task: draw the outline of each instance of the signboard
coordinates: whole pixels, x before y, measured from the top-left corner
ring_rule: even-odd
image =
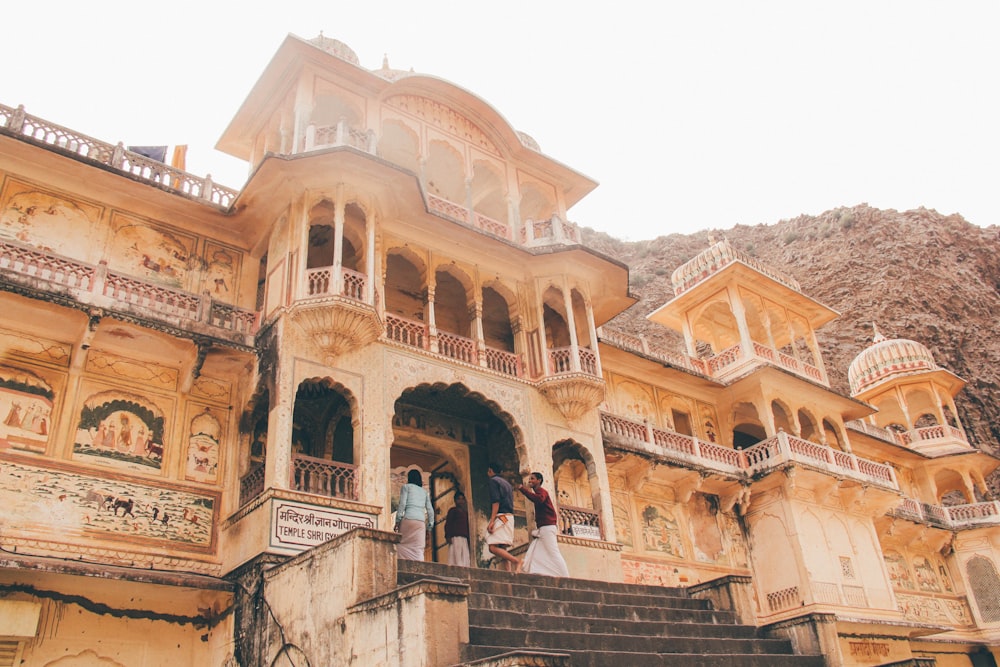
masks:
[[[377,517],[374,515],[335,508],[323,507],[285,500],[272,500],[270,547],[301,552],[323,543],[356,527],[377,528]]]
[[[601,540],[601,535],[600,529],[598,526],[594,526],[582,524],[571,524],[571,536],[595,540]]]

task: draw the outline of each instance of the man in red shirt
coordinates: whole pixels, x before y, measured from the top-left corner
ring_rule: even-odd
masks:
[[[469,530],[466,495],[461,491],[456,491],[454,495],[454,505],[447,514],[445,524],[445,537],[449,545],[448,564],[466,567],[470,567]]]
[[[569,570],[559,550],[557,538],[558,530],[558,517],[548,492],[542,487],[543,477],[540,472],[533,472],[529,475],[528,488],[518,484],[516,489],[534,503],[536,530],[531,534],[537,538],[531,543],[522,566],[522,571],[534,574],[543,574],[559,577],[569,577]]]

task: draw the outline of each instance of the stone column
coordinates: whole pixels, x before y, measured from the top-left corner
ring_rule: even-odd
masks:
[[[343,294],[344,288],[344,281],[342,269],[343,265],[343,240],[345,221],[345,215],[344,188],[342,184],[338,184],[336,191],[336,197],[334,217],[334,244],[332,274],[333,294],[339,296]]]

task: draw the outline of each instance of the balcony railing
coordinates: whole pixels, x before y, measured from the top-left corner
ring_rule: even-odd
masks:
[[[198,177],[176,168],[127,150],[121,143],[115,145],[104,142],[25,113],[22,105],[14,109],[0,104],[0,128],[15,136],[57,148],[84,159],[103,164],[169,190],[212,204],[224,209],[228,208],[236,198],[238,191],[213,183],[210,176]]]
[[[741,344],[736,344],[712,356],[701,359],[692,358],[687,355],[650,344],[645,338],[602,327],[599,331],[599,337],[604,342],[624,350],[633,352],[699,373],[723,380],[730,373],[757,361],[770,363],[801,376],[825,385],[827,382],[821,370],[815,366],[801,361],[792,356],[754,341],[752,354],[746,355]]]
[[[335,294],[334,267],[328,266],[309,269],[306,272],[306,287],[308,296],[331,296]],[[342,284],[339,295],[358,301],[365,301],[365,290],[367,282],[367,278],[365,274],[345,268],[340,268]]]
[[[900,433],[892,430],[875,426],[863,420],[854,420],[844,423],[847,427],[887,442],[901,446],[918,447],[942,441],[969,445],[965,434],[960,429],[947,425],[935,425],[920,428]]]
[[[478,229],[507,240],[513,240],[513,231],[510,225],[494,219],[470,209],[462,205],[432,194],[426,193],[428,209],[434,212],[464,223]]]
[[[711,357],[704,359],[711,376],[723,379],[728,373],[745,365],[755,362],[765,362],[773,364],[800,376],[823,384],[827,382],[821,370],[813,365],[801,361],[792,356],[754,341],[752,345],[752,350],[749,354],[744,350],[742,344],[737,344]]]
[[[736,476],[752,476],[794,461],[841,476],[886,488],[898,490],[898,484],[891,466],[866,459],[781,432],[770,438],[743,450],[737,450],[701,440],[696,437],[654,427],[647,422],[638,422],[606,413],[601,413],[602,432],[633,443],[643,450],[676,462],[695,465]]]
[[[456,334],[439,330],[432,336],[428,325],[423,322],[388,313],[385,313],[385,335],[386,339],[433,354],[437,354],[454,360],[470,364],[483,366],[492,371],[513,377],[523,377],[523,363],[520,356],[515,353],[484,345],[481,354],[476,340]]]
[[[423,322],[388,313],[385,313],[386,339],[412,347],[425,350],[429,349],[429,335],[428,326]]]
[[[601,412],[602,433],[611,435],[643,445],[645,450],[671,460],[681,463],[698,465],[736,475],[742,474],[747,468],[747,461],[743,452],[702,440],[697,437],[655,427],[647,422],[638,422],[612,414]]]
[[[948,506],[942,506],[919,502],[912,498],[905,498],[899,506],[889,513],[895,516],[921,523],[928,523],[943,528],[952,530],[973,528],[986,525],[1000,525],[1000,501],[987,501],[978,503]]]
[[[965,435],[962,431],[949,425],[937,424],[908,431],[900,434],[900,439],[903,445],[917,445],[931,441],[940,440],[955,440],[967,442]]]
[[[348,464],[298,454],[292,456],[292,469],[290,473],[290,485],[293,490],[327,497],[357,500],[356,466]]]
[[[34,248],[8,239],[0,239],[0,268],[6,280],[48,292],[69,293],[79,302],[102,308],[127,307],[140,307],[153,318],[175,326],[198,323],[245,336],[253,336],[258,328],[258,313],[215,300],[207,293],[200,295],[153,283],[120,273],[109,271],[105,262],[95,266]]]
[[[476,344],[475,340],[455,334],[438,330],[437,335],[437,343],[439,353],[451,359],[472,364],[477,363],[477,357]]]
[[[554,348],[549,350],[549,375],[556,375],[577,372],[598,376],[597,360],[594,351],[586,347],[576,346]],[[580,368],[576,368],[576,359]]]
[[[523,374],[523,365],[521,361],[521,357],[515,353],[487,346],[486,345],[484,353],[487,368],[496,372],[514,377],[521,377]]]
[[[591,509],[560,504],[559,507],[559,529],[561,534],[568,535],[573,535],[574,531],[573,526],[590,526],[598,529],[600,533],[601,539],[603,539],[603,531],[598,513]]]
[[[252,465],[247,474],[242,477],[240,481],[240,505],[242,506],[263,493],[265,486],[264,482],[265,478],[265,464],[263,462]]]
[[[343,120],[334,125],[324,126],[309,125],[306,129],[305,136],[305,150],[308,151],[339,146],[349,146],[364,152],[375,154],[376,150],[376,138],[373,130],[363,130],[351,127]]]
[[[754,474],[778,467],[788,461],[795,461],[839,475],[887,488],[898,490],[898,484],[891,466],[865,459],[790,435],[784,432],[778,434],[743,451],[747,458],[750,473]]]

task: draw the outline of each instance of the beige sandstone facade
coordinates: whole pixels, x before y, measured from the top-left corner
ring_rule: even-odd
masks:
[[[419,469],[436,497],[439,522],[426,559],[446,561],[443,520],[456,487],[469,493],[474,534],[481,535],[489,510],[485,469],[495,459],[514,475],[540,469],[552,483],[563,518],[561,544],[573,577],[679,586],[737,609],[744,621],[827,657],[830,665],[981,665],[1000,640],[1000,504],[986,498],[985,479],[999,462],[968,445],[953,400],[964,385],[916,341],[876,339],[851,365],[851,397],[831,391],[814,332],[837,314],[803,294],[795,280],[720,242],[675,271],[674,296],[649,318],[684,335],[686,350],[661,350],[610,322],[631,304],[627,267],[584,246],[566,211],[597,184],[548,156],[475,94],[428,75],[361,67],[351,50],[337,40],[287,38],[219,141],[219,148],[250,162],[251,176],[239,193],[12,108],[0,106],[0,494],[0,665],[271,665],[448,665],[456,663],[467,624],[461,587],[442,583],[396,588],[392,504],[407,470]],[[526,543],[531,506],[518,505],[517,542]],[[473,545],[478,567],[487,567],[480,536]]]

